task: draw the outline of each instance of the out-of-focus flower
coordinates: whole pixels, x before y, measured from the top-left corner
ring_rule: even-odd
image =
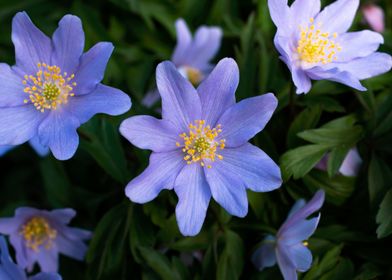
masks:
[[[34,276],[28,278],[23,270],[14,263],[9,254],[9,253],[5,238],[2,236],[0,236],[0,279],[3,280],[28,280],[26,279],[33,280],[62,280],[61,276],[56,273],[49,273],[43,272],[39,273]]]
[[[286,0],[268,0],[269,9],[272,19],[277,27],[277,31],[274,41],[276,47],[280,54],[282,59],[291,71],[293,81],[297,89],[297,94],[310,92],[311,86],[311,80],[329,80],[341,83],[362,91],[366,90],[359,81],[390,71],[392,64],[392,59],[390,55],[376,51],[383,42],[383,37],[378,33],[367,30],[356,32],[347,32],[352,23],[359,4],[359,0],[339,0],[326,7],[320,12],[320,0],[297,0],[289,7]]]
[[[29,142],[29,143],[39,156],[43,157],[49,154],[49,148],[42,146],[39,141],[38,137],[33,137]],[[10,150],[17,146],[11,146],[7,145],[5,146],[0,146],[0,156],[2,156]]]
[[[143,173],[131,181],[126,188],[126,194],[133,202],[144,203],[152,200],[164,189],[174,189],[179,199],[176,209],[177,222],[183,235],[196,235],[201,229],[211,197],[232,215],[243,217],[247,214],[248,208],[246,189],[261,192],[270,191],[280,187],[282,181],[279,167],[261,150],[247,141],[263,129],[271,117],[277,105],[277,100],[272,93],[246,99],[238,103],[235,102],[235,91],[238,85],[239,77],[238,67],[233,59],[227,58],[220,61],[209,76],[195,89],[177,70],[175,65],[169,61],[159,64],[157,68],[157,85],[162,98],[162,120],[147,116],[135,116],[124,121],[120,127],[121,134],[137,147],[152,150],[149,166]]]
[[[342,174],[346,176],[355,176],[358,174],[360,167],[362,163],[362,159],[360,157],[357,149],[355,148],[351,148],[353,149],[350,149],[343,161],[341,167],[340,165],[339,172]],[[316,166],[318,169],[326,171],[327,169],[327,165],[329,157],[328,153],[322,159]]]
[[[24,11],[15,15],[12,25],[12,40],[15,47],[16,65],[11,67],[6,64],[0,64],[0,77],[2,84],[0,91],[0,145],[18,145],[30,140],[36,138],[40,145],[49,148],[57,159],[63,160],[71,158],[74,154],[79,144],[79,139],[76,129],[97,113],[104,113],[112,115],[118,115],[128,111],[131,105],[130,98],[120,90],[106,86],[100,83],[103,78],[107,62],[113,50],[112,44],[107,42],[98,43],[87,52],[83,54],[84,44],[84,34],[81,21],[78,17],[70,15],[64,16],[59,23],[59,27],[54,33],[51,40],[36,27]]]
[[[297,271],[303,272],[308,270],[311,266],[312,262],[312,256],[311,251],[307,248],[307,244],[306,240],[313,234],[317,227],[320,218],[320,214],[314,218],[308,219],[306,218],[320,209],[323,204],[325,195],[324,191],[320,190],[314,196],[308,203],[301,199],[296,202],[292,208],[286,220],[280,228],[276,236],[269,235],[265,238],[261,247],[256,250],[252,257],[252,261],[259,270],[274,266],[277,262],[285,280],[293,280],[297,279]]]
[[[40,210],[34,208],[24,207],[16,209],[14,218],[0,218],[0,234],[9,235],[10,241],[16,252],[16,259],[19,266],[31,272],[32,268],[37,261],[42,271],[47,272],[57,272],[58,268],[58,254],[61,253],[77,260],[83,260],[87,247],[84,241],[91,237],[91,232],[80,229],[66,226],[77,213],[72,209],[58,209],[50,211]]]
[[[382,8],[376,5],[372,4],[367,4],[369,5],[365,5],[362,9],[362,12],[366,21],[373,30],[380,33],[384,32],[385,27],[384,12]]]
[[[210,27],[202,26],[197,29],[193,38],[191,33],[184,20],[179,18],[175,23],[177,40],[177,44],[173,53],[171,60],[177,68],[181,75],[188,79],[195,87],[210,73],[214,66],[210,62],[219,50],[221,44],[222,32],[221,28],[214,26]],[[149,107],[153,105],[159,98],[159,93],[156,89],[147,93],[146,97],[143,100],[143,104]]]

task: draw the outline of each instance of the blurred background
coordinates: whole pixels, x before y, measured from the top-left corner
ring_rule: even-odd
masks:
[[[81,141],[78,151],[72,159],[64,162],[57,161],[51,156],[41,158],[26,144],[16,148],[0,158],[0,217],[12,216],[15,208],[23,205],[46,209],[72,207],[79,213],[71,225],[95,231],[84,264],[61,256],[60,271],[64,279],[282,279],[277,266],[259,273],[250,262],[251,254],[267,233],[274,233],[279,227],[296,199],[303,197],[307,199],[319,188],[326,190],[327,200],[321,211],[321,223],[316,233],[308,242],[314,258],[314,264],[310,271],[301,275],[302,279],[392,279],[392,240],[390,234],[392,230],[392,73],[387,74],[365,81],[368,92],[359,92],[336,83],[322,81],[315,83],[311,92],[303,96],[294,95],[289,70],[279,59],[273,44],[275,29],[268,12],[266,0],[97,0],[93,1],[69,0],[0,0],[0,61],[14,64],[14,52],[11,40],[11,21],[16,12],[25,10],[37,26],[51,36],[62,16],[69,13],[79,16],[82,20],[86,36],[86,49],[101,41],[112,41],[116,48],[107,68],[104,83],[119,88],[131,96],[133,103],[131,111],[119,117],[97,116],[79,129]],[[132,115],[146,114],[160,116],[156,111],[160,104],[150,109],[140,103],[147,91],[155,86],[155,66],[161,61],[170,59],[176,42],[174,23],[180,17],[185,19],[192,31],[202,24],[220,26],[224,32],[222,46],[215,61],[227,56],[235,58],[240,68],[240,84],[236,94],[237,100],[269,92],[275,93],[279,100],[279,107],[264,131],[251,140],[281,165],[285,181],[280,189],[271,193],[248,193],[250,205],[248,215],[243,219],[231,217],[212,200],[201,234],[192,238],[183,238],[178,230],[174,213],[177,198],[174,192],[164,191],[154,201],[144,205],[133,204],[124,196],[124,188],[128,181],[141,173],[148,163],[149,152],[137,149],[119,135],[118,128],[120,121]],[[357,177],[347,177],[339,174],[340,160],[325,172],[313,168],[319,159],[320,151],[308,150],[309,142],[297,136],[300,132],[321,127],[328,122],[343,117],[348,117],[346,122],[319,141],[332,145],[329,150],[344,156],[351,147],[357,146],[363,162]],[[392,4],[390,0],[377,1],[361,1],[361,7],[371,3],[379,5],[385,11],[385,43],[380,50],[392,54]],[[360,9],[351,30],[369,29]],[[322,1],[324,5],[332,1]]]

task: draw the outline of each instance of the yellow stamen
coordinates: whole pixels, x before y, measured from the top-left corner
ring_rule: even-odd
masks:
[[[341,49],[340,45],[336,43],[333,39],[337,39],[338,35],[337,33],[333,33],[332,35],[328,32],[324,32],[318,27],[322,27],[320,23],[317,28],[314,24],[314,20],[312,17],[310,20],[311,25],[305,28],[301,27],[300,39],[298,41],[297,50],[300,60],[304,61],[308,63],[321,63],[326,64],[338,59],[337,58],[337,54]]]
[[[203,76],[201,72],[197,69],[192,67],[185,67],[185,69],[188,79],[194,86],[198,86],[202,80]]]
[[[67,77],[67,73],[65,72],[61,75],[61,69],[57,66],[53,66],[42,63],[37,63],[38,70],[35,76],[31,75],[25,75],[22,83],[25,85],[24,92],[29,94],[29,99],[24,100],[25,103],[31,102],[39,111],[43,112],[46,110],[56,110],[60,104],[65,104],[68,102],[68,98],[74,96],[73,90],[77,83],[70,81],[75,77],[74,74]]]
[[[46,249],[50,249],[53,244],[53,240],[55,240],[57,236],[57,231],[51,227],[47,219],[43,217],[33,217],[26,222],[21,228],[19,232],[20,234],[24,238],[26,246],[31,249],[38,252],[42,246]]]
[[[193,123],[189,124],[189,133],[183,133],[179,135],[183,140],[183,145],[177,142],[176,144],[178,147],[183,146],[182,150],[184,153],[184,160],[189,164],[199,162],[202,167],[207,166],[208,169],[213,167],[209,164],[204,161],[210,162],[214,162],[216,158],[222,160],[223,156],[218,154],[217,151],[219,149],[223,150],[225,147],[225,139],[218,140],[216,139],[221,132],[222,132],[221,125],[217,125],[216,127],[211,129],[210,125],[205,125],[205,120],[197,120]]]

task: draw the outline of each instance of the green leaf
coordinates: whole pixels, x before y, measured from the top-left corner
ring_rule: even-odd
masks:
[[[309,174],[303,178],[303,182],[308,188],[312,190],[316,190],[320,188],[325,190],[326,194],[327,201],[333,204],[338,205],[342,204],[350,197],[354,190],[355,182],[355,177],[348,177],[340,175],[330,178],[328,176],[325,172],[315,169]]]
[[[224,249],[222,253],[219,258],[217,272],[217,279],[224,279],[228,280],[235,279],[239,279],[242,272],[244,261],[244,248],[243,242],[240,236],[236,233],[232,231],[227,230],[224,235],[224,240],[225,244]]]
[[[329,152],[329,156],[327,164],[327,171],[329,176],[332,177],[337,173],[341,166],[346,156],[350,149],[350,147],[348,146],[341,146],[331,150],[330,154]]]
[[[320,280],[343,280],[352,279],[354,274],[354,267],[353,262],[345,258],[340,258],[339,261],[335,267],[320,278]]]
[[[145,247],[139,247],[139,250],[141,255],[144,259],[147,265],[158,274],[161,278],[165,280],[180,279],[179,275],[173,271],[169,261],[166,256],[162,254],[151,248]]]
[[[377,229],[377,234],[378,238],[383,238],[391,234],[392,232],[392,190],[389,190],[382,201],[380,205],[380,207],[376,217],[376,220],[379,225]]]
[[[380,203],[383,198],[383,196],[389,188],[392,181],[392,172],[387,163],[379,157],[373,152],[370,162],[368,170],[368,184],[370,203],[372,207],[376,207]]]
[[[282,155],[280,161],[283,178],[286,182],[292,175],[294,179],[301,178],[307,174],[322,158],[329,148],[329,146],[317,144],[313,145],[308,145],[299,147],[288,151]]]

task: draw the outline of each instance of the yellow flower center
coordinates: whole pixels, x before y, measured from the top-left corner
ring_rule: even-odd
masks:
[[[45,218],[41,217],[33,217],[26,222],[21,228],[20,233],[23,237],[25,241],[26,246],[36,251],[40,251],[39,250],[42,245],[45,249],[49,249],[53,246],[53,241],[57,236],[57,231],[50,226],[49,222]]]
[[[223,150],[225,146],[225,139],[218,140],[216,139],[221,132],[222,132],[221,125],[217,125],[215,128],[211,128],[209,125],[205,126],[205,120],[197,120],[193,123],[189,124],[189,133],[183,133],[179,135],[183,140],[183,147],[182,151],[185,153],[184,160],[189,164],[199,162],[201,166],[205,166],[205,160],[213,162],[217,158],[221,160],[223,159],[222,155],[217,154],[217,150],[219,149]],[[178,142],[175,144],[179,147],[182,145]],[[211,164],[207,164],[207,168],[211,168]]]
[[[24,77],[23,84],[25,85],[24,92],[29,94],[29,99],[24,100],[25,103],[31,102],[39,111],[43,112],[46,110],[56,110],[60,104],[67,104],[69,96],[74,96],[73,89],[76,85],[76,83],[70,81],[74,78],[74,74],[68,76],[67,72],[61,73],[60,67],[56,66],[51,66],[44,63],[37,63],[38,70],[35,76],[31,75],[25,75]]]
[[[317,29],[314,24],[314,20],[312,17],[310,20],[311,25],[305,28],[301,27],[300,39],[298,41],[297,50],[300,60],[309,63],[321,63],[326,64],[338,59],[336,55],[341,49],[340,45],[336,43],[333,39],[337,38],[337,33],[333,33],[332,35],[328,32],[323,32],[320,30],[321,24],[318,24]]]
[[[197,68],[190,67],[186,66],[188,67],[185,67],[185,71],[188,79],[192,84],[192,85],[197,86],[199,85],[203,78],[203,76],[200,70],[196,69]]]

